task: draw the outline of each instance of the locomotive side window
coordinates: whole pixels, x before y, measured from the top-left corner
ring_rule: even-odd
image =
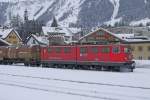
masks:
[[[56,47],[55,49],[56,53],[60,53],[61,52],[61,48],[60,47]]]
[[[130,49],[126,47],[124,49],[124,53],[130,53]]]
[[[150,51],[150,46],[149,47],[148,45],[147,50]]]
[[[50,53],[52,52],[52,48],[48,48],[47,50],[49,54]]]
[[[87,48],[85,47],[81,47],[80,49],[80,53],[85,54],[83,53],[87,53]]]
[[[92,47],[91,49],[92,53],[98,53],[98,47]]]
[[[143,49],[142,45],[141,47],[140,45],[138,48],[139,51],[142,51]]]
[[[69,47],[65,47],[64,49],[64,53],[70,53],[71,52],[71,48]]]
[[[102,49],[102,53],[109,53],[110,52],[110,48],[108,47],[103,47]]]
[[[118,47],[113,47],[112,51],[114,52],[112,53],[119,53],[120,52],[120,48]]]

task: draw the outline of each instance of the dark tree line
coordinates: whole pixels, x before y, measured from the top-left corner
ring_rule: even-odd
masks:
[[[13,27],[18,32],[21,37],[23,41],[24,42],[29,35],[30,37],[30,34],[35,34],[39,33],[40,34],[42,30],[42,26],[44,25],[42,21],[38,21],[33,19],[34,20],[29,20],[28,17],[28,12],[26,9],[24,12],[24,20],[21,19],[19,15],[15,16],[14,15],[11,19],[11,24],[10,22],[11,27]]]

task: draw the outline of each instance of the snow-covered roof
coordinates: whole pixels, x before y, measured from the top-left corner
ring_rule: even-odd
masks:
[[[127,34],[129,33],[125,34],[127,33],[120,34],[116,34],[109,31],[103,28],[100,28],[95,31],[93,32],[96,32],[100,30],[102,30],[114,36],[119,39],[123,42],[131,43],[135,42],[134,43],[136,42],[137,43],[150,42],[150,39],[148,37],[144,36],[135,36],[134,33],[130,34],[132,33]],[[90,33],[89,33],[79,39],[79,41],[88,36],[94,33],[92,32]]]
[[[6,29],[0,28],[0,37],[2,38],[6,38],[12,30],[13,29]]]
[[[8,45],[9,46],[11,46],[11,44],[4,40],[0,38],[0,41]]]
[[[89,33],[80,38],[79,41],[88,36],[94,33],[95,32],[100,31],[98,30],[102,30],[117,38],[121,40],[124,40],[118,36],[118,35],[111,32],[103,28],[98,28],[97,30]]]
[[[121,38],[121,39],[126,41],[127,42],[150,42],[150,39],[146,36],[135,36],[135,34],[134,33],[130,34],[126,34],[122,33],[123,34],[114,34],[116,35]]]
[[[42,28],[44,35],[48,35],[52,33],[66,34],[64,35],[67,36],[71,36],[75,33],[78,33],[80,30],[81,32],[81,30],[77,28],[73,28],[61,27],[47,27],[46,26],[42,27]]]
[[[121,34],[116,34],[119,38],[123,39],[132,38],[134,37],[134,34],[129,34],[131,33],[127,34],[129,33],[123,33]]]
[[[33,34],[31,35],[27,38],[27,42],[30,38],[31,37],[33,37],[38,43],[42,44],[47,45],[49,41],[48,40],[45,36],[37,36]]]
[[[150,39],[148,37],[142,36],[138,37],[140,36],[137,36],[133,37],[124,39],[128,42],[150,42]]]
[[[47,39],[45,36],[40,36],[32,35],[33,37],[41,43],[46,44],[48,44],[48,40]]]
[[[9,29],[0,28],[0,38],[5,39],[13,30],[21,41],[22,40],[19,34],[18,33],[18,32],[11,28]]]

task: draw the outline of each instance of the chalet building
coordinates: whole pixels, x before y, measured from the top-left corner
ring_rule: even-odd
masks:
[[[138,41],[140,40],[136,41],[128,42],[128,43],[131,47],[132,48],[132,52],[134,59],[139,60],[150,60],[150,40],[148,41]]]
[[[119,37],[113,33],[110,33],[112,32],[105,30],[107,29],[100,28],[97,30],[87,34],[79,39],[79,43],[87,43],[94,44],[98,43],[98,44],[113,43],[120,43],[124,41],[124,40]]]
[[[122,43],[127,44],[129,44],[132,50],[132,52],[134,59],[139,60],[150,60],[150,38],[147,36],[136,36],[136,35],[132,33],[133,34],[129,33],[131,34],[127,33],[129,34],[122,33],[124,34],[118,34],[116,35],[125,41]]]
[[[150,33],[149,35],[150,31],[150,26],[144,27],[140,27],[126,26],[121,26],[123,27],[118,27],[110,28],[106,29],[109,31],[117,34],[124,33],[134,33],[136,37],[137,36],[146,36],[150,37]]]
[[[2,39],[10,44],[14,45],[18,45],[22,44],[22,40],[18,33],[18,32],[13,29],[8,29],[0,28],[0,38]]]
[[[53,39],[49,41],[52,41],[57,40],[55,41],[60,42],[58,41],[60,38],[61,42],[60,40],[61,44],[63,40],[64,44],[65,42],[67,44],[73,41],[73,35],[76,33],[80,32],[81,30],[76,28],[72,28],[62,27],[42,27],[42,31],[43,35],[49,37],[49,39]]]
[[[105,29],[101,28],[97,29],[97,30],[87,34],[79,39],[79,43],[84,44],[82,43],[98,44],[117,44],[121,43],[123,44],[127,44],[131,47],[133,56],[135,60],[150,60],[150,41],[149,37],[145,36],[135,36],[135,34],[131,33],[129,33],[125,34],[127,33],[120,34],[122,33],[116,34],[111,32]]]
[[[44,46],[49,45],[49,41],[48,41],[47,37],[43,36],[39,36],[31,34],[27,39],[26,38],[25,44],[30,46],[35,45],[46,45]]]
[[[134,59],[139,60],[150,60],[150,39],[148,37],[144,36],[136,36],[128,38],[127,37],[125,44],[129,44],[132,50],[132,52]]]

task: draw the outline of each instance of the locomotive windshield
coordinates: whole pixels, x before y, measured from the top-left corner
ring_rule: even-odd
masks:
[[[124,48],[124,53],[130,53],[131,51],[131,49],[127,47]]]

